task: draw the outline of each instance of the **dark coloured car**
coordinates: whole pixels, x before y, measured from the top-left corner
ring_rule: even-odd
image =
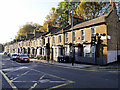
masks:
[[[29,57],[25,54],[19,54],[21,55],[17,55],[16,61],[21,62],[30,62],[30,61]]]

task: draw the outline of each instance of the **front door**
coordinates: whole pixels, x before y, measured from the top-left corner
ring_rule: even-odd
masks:
[[[53,60],[53,48],[51,48],[51,60]]]

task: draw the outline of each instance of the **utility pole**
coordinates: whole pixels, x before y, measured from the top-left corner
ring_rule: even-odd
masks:
[[[79,5],[79,3],[75,8],[73,6],[73,4],[74,0],[70,0],[72,1],[70,2],[72,5],[72,18],[71,22],[72,34],[72,66],[74,66],[74,63],[75,59],[74,61],[75,57],[75,53],[73,45],[73,37],[74,39],[73,35],[73,31],[74,33],[73,28],[73,23],[74,25],[73,18],[73,7],[74,9]]]
[[[72,4],[72,20],[71,24],[72,30],[72,66],[74,66],[74,53],[73,40],[73,2],[71,2]]]

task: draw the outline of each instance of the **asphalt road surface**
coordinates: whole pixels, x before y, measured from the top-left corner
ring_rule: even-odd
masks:
[[[1,85],[3,90],[10,89],[22,90],[25,89],[29,90],[40,89],[49,89],[47,90],[59,88],[61,89],[65,88],[66,89],[70,89],[70,88],[74,90],[75,89],[94,89],[103,89],[107,88],[110,90],[110,88],[118,88],[119,82],[118,72],[107,72],[101,71],[79,70],[79,69],[62,66],[53,65],[40,63],[32,63],[34,62],[26,63],[19,63],[15,61],[10,60],[8,57],[3,55],[2,57],[0,54],[0,66],[3,66],[0,68],[0,72],[2,83]]]

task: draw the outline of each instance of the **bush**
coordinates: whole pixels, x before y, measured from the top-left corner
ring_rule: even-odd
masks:
[[[39,60],[43,60],[43,57],[41,56],[37,56],[38,61]]]
[[[40,58],[40,56],[37,56],[38,61]]]
[[[42,55],[39,60],[43,60],[43,59]]]

